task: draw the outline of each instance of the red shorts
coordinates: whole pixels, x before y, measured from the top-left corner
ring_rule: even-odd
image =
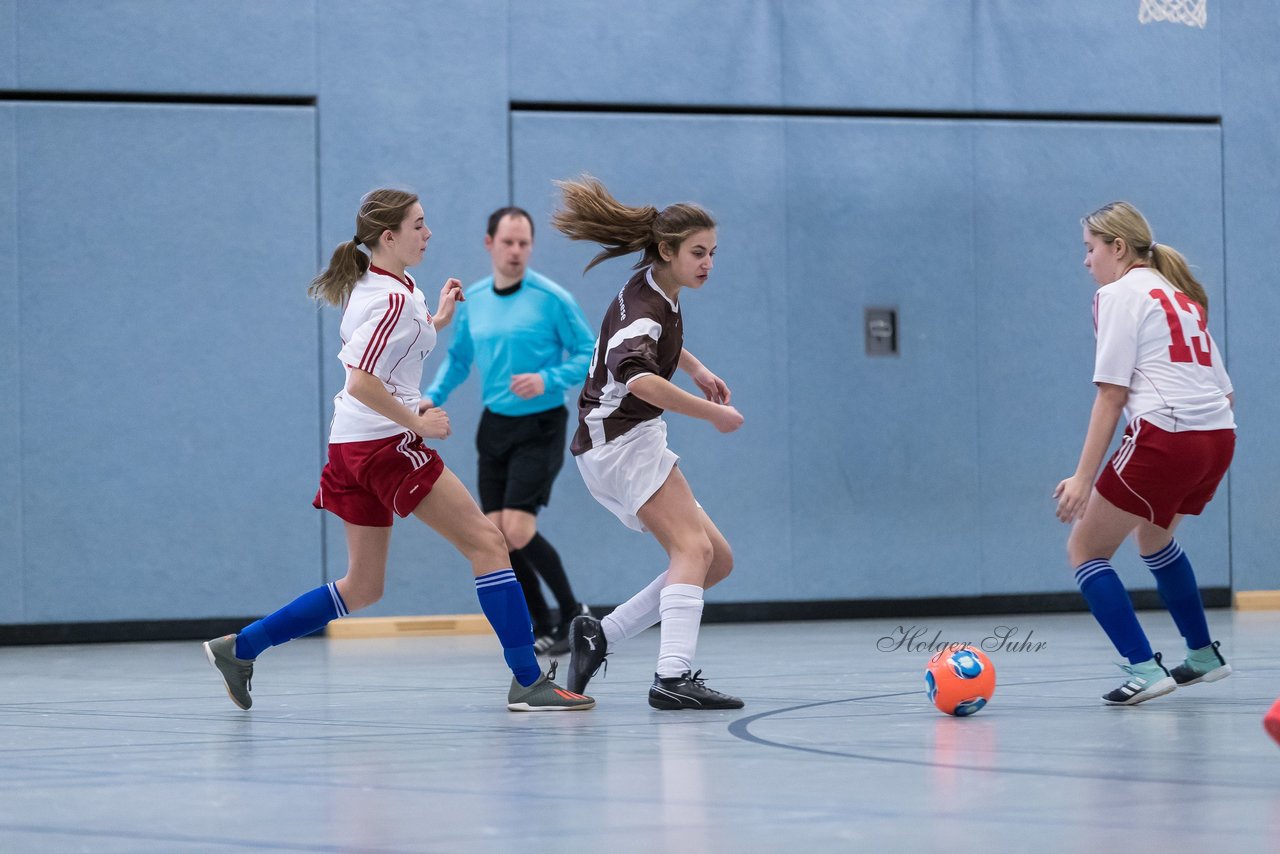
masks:
[[[1105,467],[1095,486],[1099,494],[1120,509],[1141,517],[1162,528],[1167,528],[1178,514],[1198,515],[1212,498],[1233,457],[1236,432],[1231,429],[1196,431],[1168,432],[1140,419],[1127,428],[1121,445]]]
[[[320,486],[313,503],[316,508],[328,510],[348,522],[361,526],[391,527],[394,514],[407,517],[430,491],[444,469],[443,462],[435,451],[424,446],[421,437],[407,433],[376,440],[329,444],[329,459],[322,472]]]

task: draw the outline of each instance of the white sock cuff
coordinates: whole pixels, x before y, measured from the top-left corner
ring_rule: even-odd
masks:
[[[696,585],[688,584],[671,584],[663,588],[660,595],[660,599],[664,606],[669,598],[679,597],[683,599],[688,599],[695,600],[699,603],[703,602],[704,594],[704,589]]]
[[[621,622],[615,618],[613,614],[610,614],[601,619],[601,627],[605,637],[606,642],[611,650],[618,643],[626,639],[627,636]]]

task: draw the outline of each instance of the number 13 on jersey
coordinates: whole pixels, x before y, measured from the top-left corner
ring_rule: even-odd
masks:
[[[1207,330],[1207,319],[1202,308],[1183,293],[1175,292],[1173,301],[1164,290],[1153,288],[1148,294],[1161,303],[1169,328],[1171,340],[1168,352],[1173,363],[1189,363],[1193,361],[1204,366],[1212,367],[1212,359],[1209,334]],[[1189,333],[1183,321],[1184,317],[1194,322]]]

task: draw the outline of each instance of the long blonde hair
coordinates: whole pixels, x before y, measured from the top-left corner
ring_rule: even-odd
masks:
[[[1194,277],[1184,256],[1168,245],[1155,243],[1147,219],[1131,204],[1124,201],[1115,201],[1082,218],[1081,224],[1109,245],[1122,238],[1136,262],[1149,260],[1154,268],[1176,288],[1202,307],[1208,315],[1208,297],[1202,284]]]
[[[384,231],[397,231],[411,208],[418,200],[417,194],[402,190],[382,188],[370,191],[363,197],[357,214],[354,239],[339,244],[332,254],[328,267],[313,280],[308,290],[309,296],[336,306],[344,305],[354,285],[369,269],[370,257],[359,250],[360,245],[375,246]]]
[[[562,206],[552,217],[553,226],[572,239],[595,242],[604,248],[587,265],[583,272],[606,260],[638,252],[644,253],[633,267],[637,269],[661,261],[659,246],[665,243],[670,251],[676,252],[685,239],[699,230],[716,228],[715,220],[704,208],[692,203],[675,203],[660,211],[652,206],[633,207],[621,204],[599,180],[589,175],[583,175],[576,179],[555,181],[562,194]]]

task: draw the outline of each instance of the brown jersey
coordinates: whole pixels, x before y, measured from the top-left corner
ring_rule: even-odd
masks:
[[[673,304],[653,280],[650,267],[635,274],[619,293],[606,314],[594,350],[590,369],[579,398],[579,423],[571,445],[571,452],[576,456],[623,435],[640,423],[660,416],[664,411],[629,393],[627,384],[634,379],[651,374],[670,380],[678,365],[683,346],[683,333],[678,303]]]

